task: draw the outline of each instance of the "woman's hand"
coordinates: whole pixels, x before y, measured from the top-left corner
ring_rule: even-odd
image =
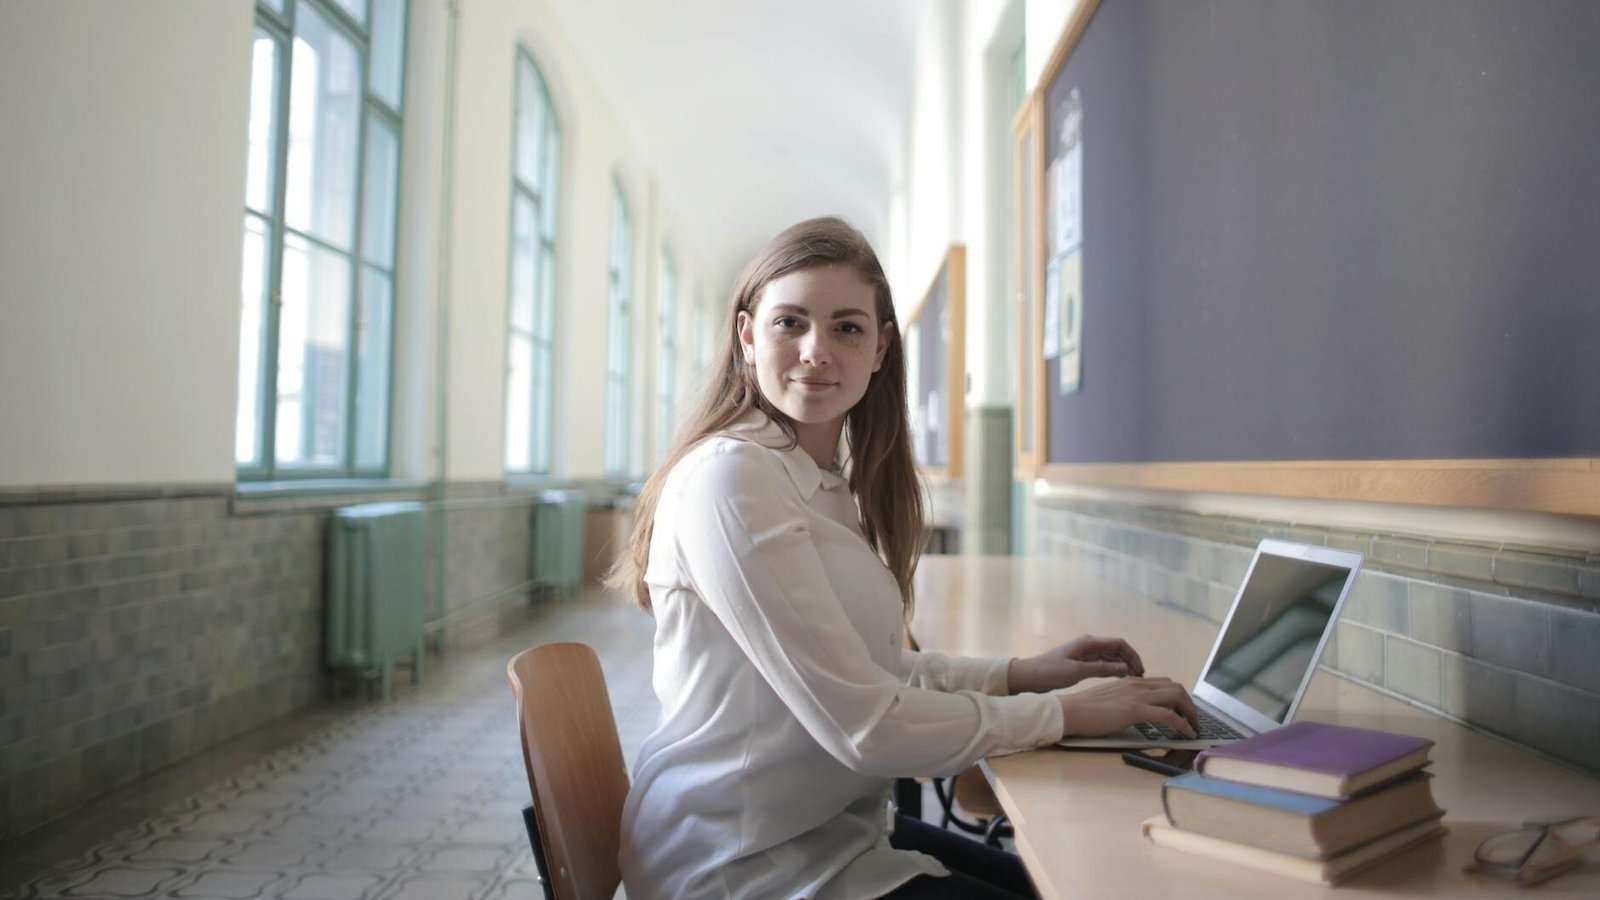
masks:
[[[1045,692],[1074,685],[1086,678],[1105,677],[1143,676],[1144,668],[1138,655],[1128,643],[1120,638],[1085,635],[1034,657],[1013,659],[1008,669],[1008,688],[1010,693]]]
[[[1079,691],[1058,695],[1064,718],[1063,737],[1091,737],[1113,734],[1133,724],[1148,722],[1169,726],[1188,737],[1195,737],[1198,720],[1197,710],[1187,692],[1180,684],[1164,677],[1139,677],[1098,685]]]

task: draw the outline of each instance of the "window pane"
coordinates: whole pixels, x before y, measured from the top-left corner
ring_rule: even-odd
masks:
[[[258,217],[247,213],[244,218],[244,244],[241,301],[240,355],[236,428],[236,463],[242,466],[261,465],[260,451],[262,346],[269,275],[270,226]]]
[[[537,333],[546,344],[553,342],[555,335],[555,255],[553,246],[545,244],[540,247],[538,274],[538,290],[536,304],[537,312],[536,319]]]
[[[283,13],[283,6],[284,0],[258,0],[258,1],[274,11],[279,13]]]
[[[296,10],[296,32],[292,60],[286,214],[289,225],[341,248],[352,248],[361,97],[361,60],[355,45],[326,21],[310,3],[301,3]]]
[[[359,22],[365,22],[365,12],[366,0],[333,0]],[[302,14],[307,5],[302,3],[301,6]]]
[[[401,109],[402,99],[406,0],[373,0],[373,14],[369,66],[369,90],[396,112]]]
[[[553,394],[553,355],[549,341],[543,341],[535,345],[532,415],[531,420],[531,450],[533,458],[531,467],[534,471],[548,472],[550,467]]]
[[[542,231],[545,236],[553,239],[556,233],[556,223],[558,207],[560,151],[560,130],[552,124],[546,133],[546,141],[543,177],[540,186],[543,216]]]
[[[355,466],[362,469],[383,469],[387,461],[391,333],[392,327],[393,285],[389,276],[376,268],[365,265],[362,269],[361,300],[361,315],[358,321],[357,343],[356,426]]]
[[[246,205],[265,214],[271,215],[274,201],[275,159],[274,151],[277,131],[277,96],[279,84],[279,42],[270,35],[257,30],[252,45],[252,68],[248,139]]]
[[[506,468],[511,471],[528,471],[531,467],[531,429],[532,341],[527,335],[513,334],[508,344],[507,378],[506,443]]]
[[[345,401],[349,359],[348,341],[351,276],[349,260],[292,234],[285,238],[280,309],[275,450],[278,464],[292,466],[340,466],[345,430]]]
[[[399,138],[390,125],[378,115],[368,114],[363,214],[363,260],[392,271],[394,267],[394,249],[397,206]]]
[[[516,101],[515,177],[530,188],[539,187],[539,158],[545,111],[544,94],[539,77],[531,61],[519,54],[517,62]]]
[[[521,190],[514,190],[511,257],[510,324],[514,332],[530,335],[534,329],[537,240],[534,230],[536,215],[535,205]]]

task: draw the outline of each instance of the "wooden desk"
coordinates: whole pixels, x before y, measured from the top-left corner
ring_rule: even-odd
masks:
[[[1123,764],[1117,753],[1049,749],[988,760],[983,766],[1015,829],[1018,850],[1043,897],[1277,897],[1438,895],[1443,896],[1600,896],[1600,853],[1591,853],[1587,866],[1529,891],[1461,871],[1482,838],[1536,817],[1560,814],[1600,814],[1600,781],[1326,672],[1317,673],[1297,718],[1388,730],[1433,738],[1433,789],[1449,830],[1445,837],[1350,878],[1336,888],[1324,888],[1152,845],[1141,835],[1140,822],[1160,812],[1159,776]],[[1082,633],[1123,636],[1138,650],[1149,672],[1192,684],[1215,635],[1215,625],[1094,581],[1070,564],[1045,558],[952,556],[923,558],[918,575],[914,631],[923,646],[957,654],[997,656],[1033,654]]]

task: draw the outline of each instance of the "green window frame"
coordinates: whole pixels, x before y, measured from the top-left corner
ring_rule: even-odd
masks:
[[[408,0],[263,0],[257,4],[251,50],[252,69],[241,285],[240,371],[234,457],[240,480],[387,477],[389,472],[399,194]]]
[[[606,413],[605,467],[607,475],[620,476],[628,475],[631,449],[631,358],[633,353],[631,326],[632,229],[629,206],[621,184],[613,178],[613,200],[611,242],[608,268],[609,298]]]
[[[505,471],[522,474],[548,474],[551,469],[554,400],[556,255],[562,130],[547,83],[531,52],[519,45],[515,63],[513,151],[510,196]]]
[[[675,376],[678,364],[677,343],[677,272],[670,252],[663,247],[660,263],[657,318],[659,354],[657,358],[657,403],[656,448],[658,455],[664,455],[672,436],[674,421]]]

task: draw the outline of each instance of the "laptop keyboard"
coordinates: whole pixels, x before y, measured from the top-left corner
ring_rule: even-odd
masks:
[[[1242,739],[1247,736],[1242,734],[1223,721],[1213,716],[1204,709],[1199,709],[1199,726],[1196,739],[1204,740],[1225,739]],[[1180,732],[1167,726],[1146,722],[1134,726],[1145,738],[1155,741],[1192,740]]]

